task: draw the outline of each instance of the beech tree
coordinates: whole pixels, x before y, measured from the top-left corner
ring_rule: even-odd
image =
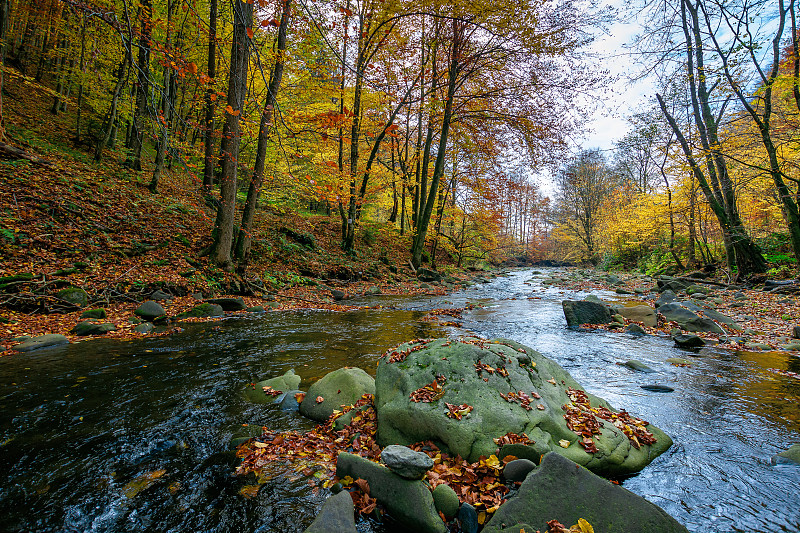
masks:
[[[735,189],[721,141],[719,128],[731,100],[731,95],[723,90],[717,64],[709,62],[707,44],[709,39],[703,20],[703,0],[681,0],[678,5],[652,4],[650,14],[651,27],[639,40],[639,47],[667,49],[659,68],[665,69],[675,66],[676,70],[669,73],[676,77],[681,75],[690,106],[686,117],[676,116],[676,110],[659,94],[655,95],[666,121],[673,131],[689,166],[716,218],[722,231],[729,271],[743,276],[766,271],[766,263],[759,249],[745,228],[738,208]],[[696,139],[700,145],[692,144]],[[680,43],[673,47],[672,42]]]

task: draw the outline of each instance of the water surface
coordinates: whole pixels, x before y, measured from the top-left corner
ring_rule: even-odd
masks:
[[[625,487],[659,505],[694,532],[749,532],[800,531],[800,466],[769,464],[770,456],[800,440],[800,381],[772,373],[769,368],[800,370],[800,358],[786,353],[755,354],[708,351],[699,355],[674,348],[670,339],[566,330],[559,300],[586,295],[543,287],[527,270],[517,272],[451,296],[430,298],[379,297],[368,301],[393,308],[340,313],[313,311],[271,313],[215,323],[189,325],[182,334],[127,342],[97,340],[0,359],[0,529],[8,531],[252,531],[301,532],[310,524],[328,493],[311,489],[307,479],[283,467],[249,500],[238,491],[252,481],[231,476],[236,463],[226,447],[231,437],[245,431],[243,424],[281,429],[310,429],[311,422],[296,414],[245,402],[239,390],[246,383],[278,375],[293,367],[303,379],[302,388],[340,366],[358,366],[374,374],[376,357],[390,346],[413,338],[472,332],[487,337],[507,337],[528,345],[559,362],[589,391],[659,426],[674,438],[675,445],[641,473],[624,481]],[[425,311],[437,307],[463,306],[467,301],[484,305],[464,315],[464,330],[444,330],[421,319]],[[617,364],[635,358],[659,371],[655,374],[639,374]],[[676,391],[662,395],[639,388],[646,384],[668,385]],[[664,361],[673,356],[693,359],[692,367],[674,367]]]

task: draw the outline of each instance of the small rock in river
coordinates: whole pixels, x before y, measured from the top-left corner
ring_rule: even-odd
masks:
[[[669,363],[676,365],[684,365],[689,366],[693,364],[693,362],[689,360],[682,358],[676,358],[673,357],[666,359],[666,362]]]
[[[781,463],[795,463],[800,464],[800,444],[794,444],[788,449],[775,455],[771,458],[771,462],[773,465]]]
[[[650,392],[665,393],[673,392],[675,390],[672,388],[667,386],[655,384],[649,384],[647,385],[641,385],[640,387],[645,390]]]
[[[684,348],[694,348],[704,346],[705,344],[704,340],[700,337],[696,335],[690,334],[680,334],[672,336],[676,346]]]
[[[629,360],[624,363],[621,363],[622,366],[625,366],[633,370],[646,373],[654,373],[655,370],[643,363],[637,360]]]

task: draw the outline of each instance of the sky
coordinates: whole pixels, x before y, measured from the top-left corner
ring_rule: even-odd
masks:
[[[651,105],[654,100],[655,89],[651,81],[645,80],[633,82],[628,78],[635,70],[634,60],[624,47],[640,29],[638,24],[618,22],[609,26],[607,34],[601,35],[591,46],[591,50],[604,58],[600,63],[616,81],[608,86],[597,91],[590,99],[594,111],[586,117],[585,129],[587,133],[581,137],[573,137],[571,151],[576,154],[582,149],[600,148],[609,158],[613,155],[613,145],[630,130],[626,117],[640,108]],[[534,175],[533,180],[541,188],[543,195],[552,197],[557,192],[552,177],[545,168]],[[615,0],[608,3],[618,9],[625,3],[620,0]]]
[[[603,67],[608,70],[612,76],[618,76],[617,81],[610,86],[597,92],[596,99],[596,111],[589,117],[587,127],[593,131],[582,139],[575,139],[584,148],[599,148],[603,150],[610,150],[615,142],[625,135],[630,129],[625,117],[640,108],[652,103],[655,91],[651,82],[645,81],[631,82],[628,76],[636,70],[632,59],[624,47],[641,28],[636,24],[619,22],[609,27],[609,33],[598,38],[590,49],[606,57],[602,62]],[[618,8],[623,2],[615,1],[610,4]]]

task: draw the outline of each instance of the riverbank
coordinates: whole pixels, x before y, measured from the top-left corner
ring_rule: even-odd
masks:
[[[134,300],[108,303],[99,307],[87,306],[68,312],[46,314],[17,312],[6,309],[2,312],[5,323],[0,326],[5,335],[0,341],[1,356],[13,355],[15,346],[29,338],[49,334],[62,334],[71,342],[78,342],[100,336],[125,340],[144,336],[168,335],[181,331],[181,323],[219,320],[233,316],[278,311],[310,309],[343,312],[364,308],[364,304],[353,304],[349,302],[368,296],[442,296],[453,290],[469,285],[480,274],[461,272],[440,281],[423,282],[409,272],[401,281],[402,273],[390,279],[352,282],[309,280],[313,285],[287,288],[255,296],[241,296],[230,294],[220,294],[205,298],[201,292],[184,296],[174,296],[163,291],[152,294],[165,311],[163,318],[155,321],[157,328],[143,332],[138,327],[148,322],[135,314],[142,301]],[[240,300],[242,309],[237,311],[226,311],[222,316],[180,317],[205,302],[225,300]],[[109,331],[90,335],[77,334],[74,327],[81,323],[99,325],[110,324],[115,327]],[[92,310],[103,310],[103,318],[87,318]],[[382,308],[379,300],[368,307]],[[154,300],[146,297],[143,301]]]
[[[124,165],[124,149],[106,150],[103,161],[95,161],[89,146],[75,143],[75,115],[71,112],[50,114],[51,94],[38,82],[11,72],[4,86],[7,132],[17,146],[34,159],[0,156],[0,354],[7,355],[20,337],[60,333],[73,342],[86,338],[70,332],[79,322],[114,325],[104,336],[128,339],[138,334],[133,310],[155,293],[171,297],[158,300],[171,318],[211,298],[242,297],[245,308],[350,310],[349,299],[369,292],[395,295],[441,294],[471,277],[448,254],[442,241],[434,257],[424,257],[423,266],[437,269],[444,279],[418,276],[409,263],[412,231],[388,220],[388,211],[363,216],[356,231],[354,250],[346,254],[341,248],[341,220],[333,202],[309,204],[305,199],[264,196],[254,219],[252,247],[246,264],[240,264],[237,272],[224,272],[210,257],[215,210],[202,193],[197,161],[173,161],[162,176],[155,194],[148,189],[152,167],[136,173]],[[87,309],[104,309],[105,319],[81,318]],[[84,294],[75,301],[64,300],[64,289]],[[484,262],[469,261],[470,266],[481,271]]]
[[[663,286],[672,280],[677,282],[672,288],[685,287],[675,291],[677,300],[688,303],[690,307],[695,306],[702,312],[708,310],[715,311],[730,319],[730,323],[716,319],[723,332],[692,332],[704,340],[706,344],[729,350],[786,350],[800,355],[800,308],[796,295],[764,290],[763,284],[750,287],[740,285],[729,285],[714,280],[660,277]],[[546,276],[543,282],[545,286],[553,286],[567,290],[601,290],[610,292],[614,294],[604,299],[610,303],[631,305],[642,304],[655,308],[666,289],[659,290],[658,279],[640,274],[617,272],[611,273],[575,268],[568,268],[552,276]],[[653,326],[637,323],[648,335],[673,336],[677,325],[658,314],[658,323]],[[623,323],[593,324],[586,327],[623,332],[625,325],[631,324],[633,320],[627,319]]]

